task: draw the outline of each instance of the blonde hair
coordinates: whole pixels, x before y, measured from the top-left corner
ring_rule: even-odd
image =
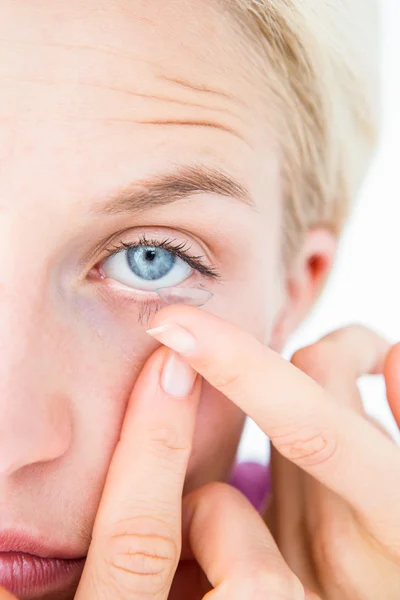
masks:
[[[258,52],[267,68],[265,74],[275,98],[284,111],[286,125],[283,148],[283,172],[285,180],[286,253],[292,254],[305,231],[321,225],[328,227],[335,235],[339,235],[367,168],[377,138],[379,74],[379,15],[376,0],[227,0],[228,6],[240,15],[239,23],[260,47],[267,51],[269,60],[265,62],[265,51]],[[271,80],[271,65],[274,75]]]

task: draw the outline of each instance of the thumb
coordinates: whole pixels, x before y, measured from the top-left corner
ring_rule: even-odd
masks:
[[[180,554],[182,494],[195,427],[202,380],[177,356],[164,348],[156,351],[147,362],[136,383],[128,405],[119,441],[114,452],[93,531],[93,535],[85,567],[75,600],[141,600],[145,599],[162,600],[167,599]]]

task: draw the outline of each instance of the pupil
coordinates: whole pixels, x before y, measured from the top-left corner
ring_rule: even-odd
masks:
[[[150,262],[154,261],[156,257],[156,252],[153,250],[147,250],[146,253],[146,260]]]

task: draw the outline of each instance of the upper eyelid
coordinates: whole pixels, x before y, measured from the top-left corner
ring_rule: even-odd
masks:
[[[79,262],[81,272],[85,271],[89,264],[93,267],[112,253],[105,251],[114,244],[118,243],[122,246],[121,242],[133,236],[136,240],[138,235],[149,239],[152,238],[158,242],[160,238],[164,238],[182,240],[195,244],[201,248],[201,252],[210,264],[219,263],[213,252],[204,241],[193,232],[180,228],[176,229],[172,226],[159,224],[155,225],[145,224],[147,225],[124,227],[105,237],[104,237],[82,256]]]

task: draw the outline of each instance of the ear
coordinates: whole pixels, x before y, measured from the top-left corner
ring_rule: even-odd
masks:
[[[280,312],[277,317],[271,340],[271,346],[278,351],[282,349],[287,339],[309,312],[322,290],[327,277],[332,269],[337,247],[337,241],[331,232],[323,228],[312,230],[308,232],[302,246],[296,254],[288,268],[284,285],[285,292]]]

